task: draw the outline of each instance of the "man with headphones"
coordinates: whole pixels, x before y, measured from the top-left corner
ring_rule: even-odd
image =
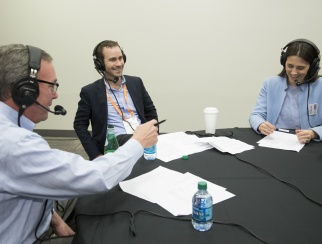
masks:
[[[280,58],[280,62],[283,67],[282,71],[276,76],[269,77],[265,80],[258,97],[256,105],[251,114],[249,120],[250,125],[256,132],[264,135],[268,135],[279,129],[295,132],[300,143],[308,143],[312,140],[321,141],[322,137],[322,78],[318,76],[320,60],[320,51],[314,43],[306,39],[297,39],[288,43],[282,50]]]
[[[92,163],[78,155],[60,150],[50,148],[47,142],[39,135],[33,131],[36,124],[48,118],[48,112],[65,115],[66,111],[60,106],[55,108],[55,112],[49,110],[53,100],[58,98],[57,90],[58,86],[57,79],[51,56],[39,48],[17,44],[0,46],[0,126],[1,130],[0,145],[0,243],[71,243],[74,232],[60,217],[53,209],[53,200],[63,200],[75,198],[84,195],[106,192],[128,176],[136,162],[143,154],[144,148],[157,144],[158,128],[154,125],[157,121],[153,120],[137,127],[131,138],[113,154],[109,154],[98,158]],[[54,233],[58,237],[52,238],[50,233]],[[59,238],[64,236],[71,236],[68,238]]]
[[[141,78],[133,76],[123,75],[123,69],[126,62],[126,56],[117,42],[109,40],[105,40],[96,45],[93,52],[93,56],[95,68],[102,77],[102,78],[82,88],[80,94],[80,99],[74,122],[74,128],[86,152],[91,160],[103,154],[104,144],[106,139],[107,125],[110,124],[114,126],[116,135],[120,145],[127,141],[131,136],[137,126],[153,119],[158,120],[157,112],[152,100],[145,88]],[[88,128],[91,122],[92,132],[90,133]]]

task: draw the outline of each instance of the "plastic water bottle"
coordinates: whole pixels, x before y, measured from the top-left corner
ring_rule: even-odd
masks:
[[[115,135],[114,126],[112,125],[108,125],[106,139],[104,147],[104,154],[109,153],[114,153],[112,152],[116,151],[119,146],[118,142]]]
[[[212,196],[208,193],[207,188],[207,183],[203,181],[202,181],[198,183],[198,190],[194,195],[192,199],[192,224],[194,228],[195,229],[199,231],[205,231],[209,230],[212,226],[213,222],[213,201]]]
[[[147,160],[155,160],[157,155],[156,150],[156,145],[154,145],[148,148],[144,148],[144,158]]]

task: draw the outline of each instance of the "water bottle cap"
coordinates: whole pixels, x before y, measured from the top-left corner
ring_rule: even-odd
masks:
[[[109,123],[108,128],[114,128],[114,126],[110,124]]]
[[[198,189],[201,190],[206,190],[207,188],[207,183],[203,181],[199,181],[201,182],[198,182]]]

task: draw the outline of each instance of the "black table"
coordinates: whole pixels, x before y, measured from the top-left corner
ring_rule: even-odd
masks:
[[[235,155],[225,154],[213,149],[190,155],[188,160],[179,159],[166,163],[159,160],[151,161],[140,160],[135,166],[129,179],[150,171],[161,166],[183,173],[189,172],[223,187],[237,196],[214,205],[214,221],[241,225],[263,240],[269,243],[322,243],[322,144],[314,142],[307,144],[299,153],[262,147],[258,147],[256,142],[264,136],[258,135],[249,128],[217,129],[218,134],[233,133],[232,137],[255,146],[255,149]],[[180,217],[169,219],[139,210],[149,211],[163,216],[174,217],[160,206],[125,193],[117,186],[107,193],[79,198],[76,208],[77,235],[74,239],[74,243],[123,243],[163,243],[264,243],[240,227],[215,223],[210,231],[204,232],[198,232],[193,229],[190,221],[180,221]],[[304,197],[298,190],[286,183],[291,183],[300,189],[308,198]],[[192,216],[184,216],[185,220]],[[268,171],[272,176],[262,170]],[[284,183],[273,177],[281,179]]]

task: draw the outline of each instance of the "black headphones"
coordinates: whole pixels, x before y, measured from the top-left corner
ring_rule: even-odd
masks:
[[[39,95],[39,87],[36,76],[37,73],[40,68],[41,56],[41,49],[31,46],[27,45],[29,56],[29,63],[30,73],[29,77],[25,77],[21,79],[14,83],[13,89],[12,92],[12,98],[15,103],[22,109],[24,109],[29,106],[33,104]]]
[[[315,50],[317,54],[316,56],[310,65],[310,67],[307,74],[308,76],[306,77],[313,77],[316,75],[320,68],[319,66],[320,60],[320,52],[318,48],[314,43],[309,40],[305,39],[295,39],[287,44],[282,50],[280,58],[280,62],[285,68],[286,58],[287,60],[286,53],[286,48],[290,46],[292,44],[296,42],[303,42],[308,44],[312,46]]]
[[[97,50],[101,43],[106,42],[104,41],[103,41],[96,45],[96,46],[93,51],[93,59],[95,67],[95,68],[100,74],[105,71],[105,67],[104,60],[103,60],[99,57],[97,57]],[[126,62],[126,56],[121,47],[119,45],[120,50],[121,50],[124,62],[125,64]]]

